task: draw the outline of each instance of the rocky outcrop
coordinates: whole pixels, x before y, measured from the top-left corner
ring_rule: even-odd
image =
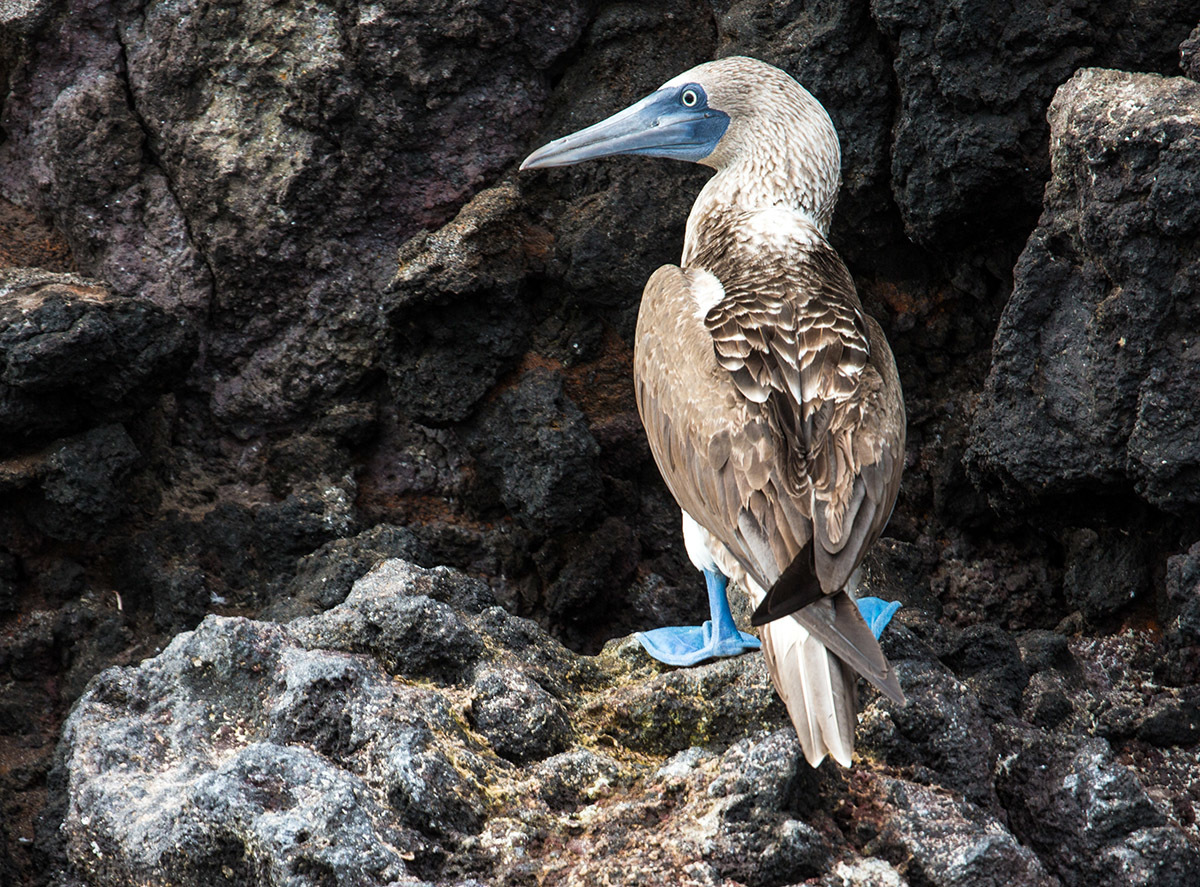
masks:
[[[144,298],[121,298],[97,281],[34,269],[0,270],[0,457],[8,456],[102,422],[122,421],[142,413],[164,392],[181,382],[195,354],[197,333],[183,318],[170,314]]]
[[[1085,490],[1119,495],[1132,488],[1151,505],[1180,513],[1200,503],[1200,416],[1198,412],[1200,318],[1191,295],[1200,285],[1200,172],[1200,86],[1191,80],[1087,69],[1062,86],[1050,108],[1053,176],[1046,190],[1045,211],[1015,269],[1014,291],[1002,317],[993,348],[992,367],[975,427],[973,447],[979,466],[1004,484],[994,502],[1000,507],[1016,499],[1068,497]]]
[[[1200,640],[1195,393],[1196,12],[1190,0],[1024,4],[784,3],[279,2],[148,4],[142,0],[25,0],[0,6],[0,884],[265,883],[904,885],[1195,883]],[[866,571],[869,588],[906,606],[884,639],[910,701],[895,707],[865,689],[855,768],[806,768],[758,657],[675,671],[652,666],[627,637],[632,630],[701,619],[703,587],[679,543],[679,515],[646,448],[629,380],[638,295],[655,266],[677,260],[687,211],[707,172],[689,165],[629,158],[529,174],[514,169],[528,149],[612,113],[693,64],[736,51],[783,65],[825,102],[842,135],[845,184],[832,235],[896,352],[908,405],[908,455],[901,499]]]
[[[1004,2],[968,10],[957,4],[939,5],[873,0],[872,13],[893,47],[900,106],[895,125],[891,160],[892,188],[909,237],[933,249],[952,249],[1025,230],[1036,218],[1047,173],[1045,108],[1057,88],[1079,67],[1094,65],[1132,70],[1172,70],[1177,62],[1179,35],[1194,25],[1195,11],[1185,0],[1166,0],[1151,6],[1130,2],[1081,4],[1056,2],[1034,8],[1020,2]]]
[[[875,698],[867,704],[865,753],[847,782],[836,766],[809,769],[757,655],[673,672],[654,665],[627,639],[594,658],[573,654],[532,624],[497,607],[484,583],[443,568],[427,570],[389,559],[363,578],[337,608],[283,625],[212,616],[140,666],[110,670],[95,678],[67,723],[59,766],[66,784],[65,849],[71,872],[92,884],[251,882],[267,884],[361,883],[520,884],[535,878],[566,884],[606,882],[778,885],[819,877],[823,884],[1039,885],[1152,883],[1184,886],[1200,872],[1193,824],[1174,819],[1187,789],[1157,786],[1154,796],[1102,739],[1083,739],[1068,728],[1053,733],[997,713],[1001,684],[964,685],[902,626],[892,644],[908,706]],[[1102,709],[1112,691],[1063,649],[1060,657],[1025,657],[1028,670],[1047,679],[1074,664],[1078,684]],[[979,671],[959,668],[969,684]]]

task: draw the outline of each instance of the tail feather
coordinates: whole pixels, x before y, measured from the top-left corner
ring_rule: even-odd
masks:
[[[785,617],[763,626],[761,630],[764,654],[772,680],[789,713],[807,761],[817,767],[827,754],[844,766],[850,766],[857,712],[854,673],[793,617]]]

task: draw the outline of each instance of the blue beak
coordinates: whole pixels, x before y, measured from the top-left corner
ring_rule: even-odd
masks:
[[[609,118],[583,130],[551,142],[532,153],[521,165],[521,170],[570,165],[595,158],[624,154],[672,158],[696,162],[710,155],[730,124],[730,117],[723,112],[709,108],[703,91],[698,85],[691,84],[681,87],[663,88]]]

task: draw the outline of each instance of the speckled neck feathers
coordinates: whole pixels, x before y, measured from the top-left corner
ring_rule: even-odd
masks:
[[[716,151],[702,162],[718,170],[699,195],[688,218],[683,256],[684,268],[703,247],[702,240],[727,234],[729,223],[738,218],[744,221],[760,211],[791,211],[826,237],[840,186],[840,145],[828,113],[810,93],[782,72],[751,60],[733,57],[710,63],[705,79],[722,85],[725,89],[714,89],[713,104],[730,108],[734,121]],[[744,82],[753,77],[753,89]],[[730,97],[721,95],[727,89]]]

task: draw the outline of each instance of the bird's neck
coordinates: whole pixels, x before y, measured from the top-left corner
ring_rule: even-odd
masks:
[[[682,263],[686,268],[703,249],[705,240],[722,234],[720,220],[741,217],[759,211],[791,210],[809,221],[823,236],[827,236],[840,184],[839,157],[810,154],[792,157],[773,155],[768,151],[748,151],[734,162],[718,171],[706,184],[695,201],[687,222]]]

